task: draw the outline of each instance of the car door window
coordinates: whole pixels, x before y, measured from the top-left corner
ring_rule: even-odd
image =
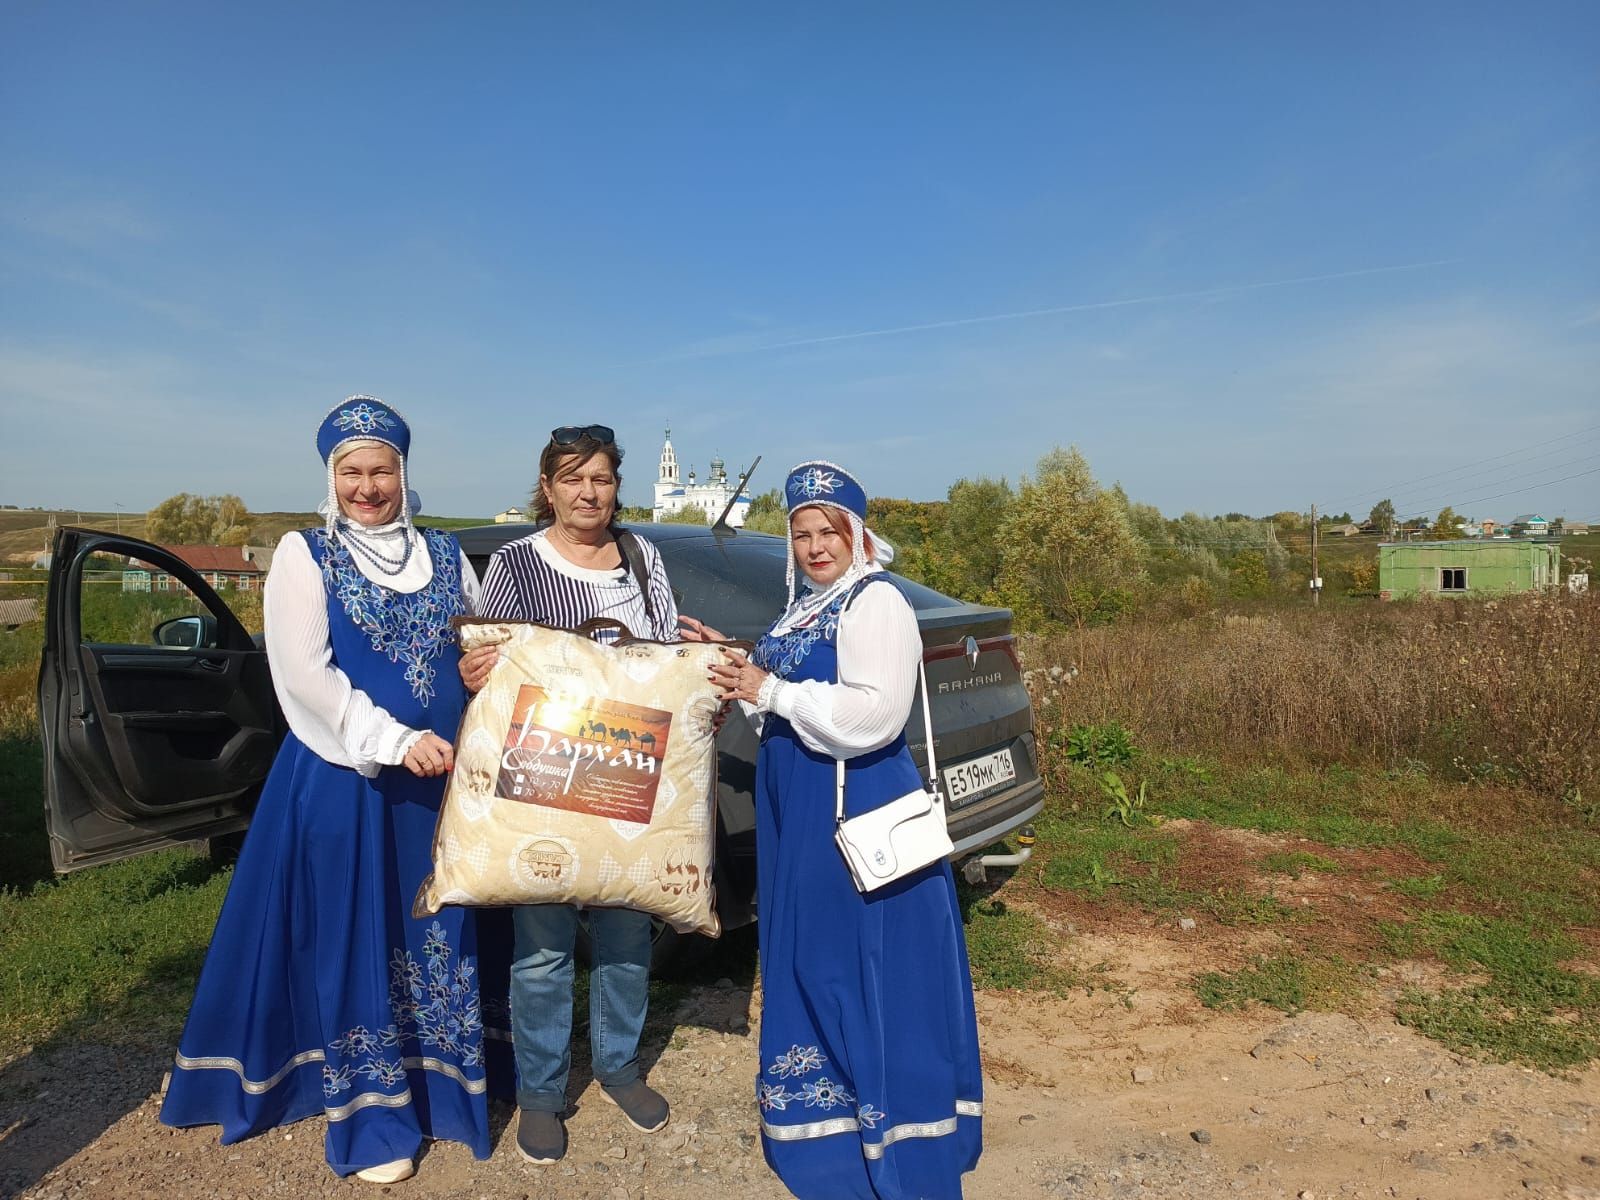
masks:
[[[182,582],[159,565],[135,558],[96,554],[86,559],[78,580],[79,594],[80,642],[86,644],[160,647],[184,649],[216,647],[217,621],[204,602]]]

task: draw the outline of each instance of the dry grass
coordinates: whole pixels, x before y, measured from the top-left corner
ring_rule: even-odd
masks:
[[[1142,745],[1233,760],[1366,764],[1464,778],[1521,780],[1550,796],[1600,795],[1600,595],[1542,594],[1485,602],[1392,604],[1296,611],[1254,616],[1213,614],[1175,623],[1131,623],[1030,640],[1025,652],[1030,668],[1075,663],[1079,673],[1060,684],[1038,671],[1042,718],[1069,724],[1118,720],[1131,727]]]

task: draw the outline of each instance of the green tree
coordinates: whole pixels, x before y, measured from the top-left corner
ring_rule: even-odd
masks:
[[[1229,591],[1235,598],[1262,598],[1269,594],[1271,583],[1265,555],[1259,550],[1245,550],[1236,555],[1229,576]]]
[[[1206,579],[1198,575],[1189,575],[1183,579],[1177,590],[1175,606],[1179,613],[1186,616],[1195,616],[1210,609],[1214,603],[1214,595],[1212,586]]]
[[[1013,609],[1023,628],[1047,628],[1064,624],[1084,625],[1109,620],[1131,609],[1143,576],[1140,544],[1133,533],[1125,503],[1095,481],[1086,459],[1075,446],[1067,450],[1055,449],[1040,459],[1033,479],[1024,477],[1001,529],[1002,550],[998,593]]]
[[[1365,559],[1353,564],[1350,568],[1350,594],[1372,594],[1378,590],[1379,572],[1377,559]]]
[[[1378,502],[1371,510],[1368,520],[1372,526],[1385,536],[1391,535],[1396,527],[1396,510],[1391,500],[1385,499]]]
[[[244,545],[250,540],[253,528],[251,515],[241,499],[231,494],[207,497],[181,492],[161,502],[147,513],[147,533],[150,540],[171,545],[195,544]]]
[[[743,527],[747,530],[779,536],[788,536],[787,517],[781,494],[776,488],[752,497]]]
[[[710,518],[704,510],[696,505],[691,505],[674,512],[664,514],[660,523],[671,524],[705,526],[709,525]]]
[[[1430,536],[1439,539],[1458,539],[1464,537],[1461,528],[1465,519],[1455,513],[1452,507],[1446,506],[1439,513],[1428,532]]]
[[[1003,554],[1002,529],[1016,496],[1007,480],[981,477],[973,480],[961,479],[950,487],[944,510],[944,524],[933,540],[933,550],[940,561],[941,589],[960,598],[982,602],[997,600],[996,583],[1000,573]]]

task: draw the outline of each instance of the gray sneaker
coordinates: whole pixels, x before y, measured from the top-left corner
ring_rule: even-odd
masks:
[[[658,1132],[668,1124],[670,1117],[669,1106],[664,1097],[640,1080],[615,1087],[602,1086],[602,1096],[621,1109],[625,1117],[634,1128],[645,1133]]]
[[[564,1156],[567,1146],[566,1130],[559,1114],[546,1111],[521,1109],[516,1139],[517,1151],[525,1161],[540,1165],[549,1165],[558,1161]]]

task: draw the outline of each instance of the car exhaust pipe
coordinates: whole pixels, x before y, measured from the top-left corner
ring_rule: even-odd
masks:
[[[1016,841],[1020,848],[1016,853],[979,855],[966,859],[961,866],[962,876],[968,884],[975,885],[986,882],[988,867],[1018,867],[1029,861],[1036,838],[1035,831],[1031,825],[1025,825],[1017,832]]]

